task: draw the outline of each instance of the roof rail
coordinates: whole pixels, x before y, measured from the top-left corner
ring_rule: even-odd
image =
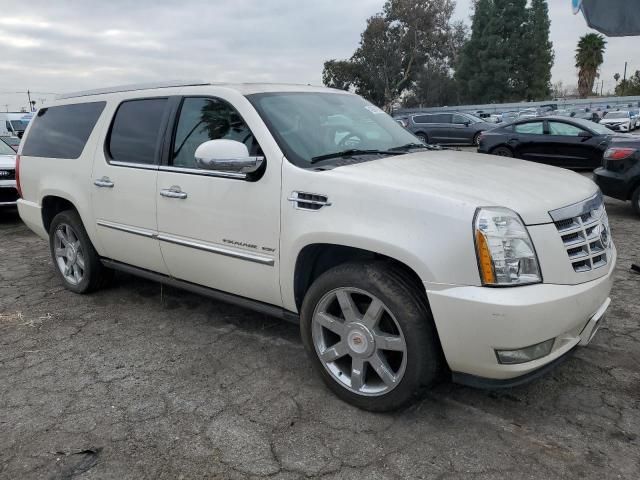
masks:
[[[60,99],[65,99],[88,96],[112,93],[162,88],[189,86],[210,85],[210,82],[206,82],[197,80],[188,81],[182,80],[171,80],[173,81],[153,82],[136,84],[132,84],[110,87],[99,89],[90,90],[75,92],[59,95],[55,98]]]

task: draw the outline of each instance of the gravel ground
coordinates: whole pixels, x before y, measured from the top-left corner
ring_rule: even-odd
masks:
[[[55,279],[46,244],[24,228],[14,212],[0,212],[0,479],[224,479],[257,478],[290,479],[309,477],[360,479],[435,478],[440,479],[639,479],[640,469],[640,276],[629,271],[632,260],[640,261],[640,220],[633,216],[629,205],[608,199],[607,204],[620,255],[609,318],[592,343],[547,376],[524,387],[497,392],[476,390],[446,383],[435,388],[423,401],[400,413],[379,415],[356,410],[333,397],[315,376],[303,350],[296,327],[274,319],[122,274],[111,288],[85,297],[63,290]]]

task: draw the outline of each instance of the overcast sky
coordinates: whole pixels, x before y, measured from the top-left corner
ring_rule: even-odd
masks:
[[[348,58],[357,45],[367,17],[381,10],[384,0],[267,0],[184,0],[180,2],[155,0],[111,1],[34,0],[22,1],[0,0],[0,44],[4,46],[0,63],[0,110],[17,110],[28,103],[26,94],[11,93],[33,90],[32,100],[53,98],[53,93],[95,88],[118,84],[180,78],[226,81],[274,81],[321,84],[322,64],[328,58]],[[569,0],[549,0],[552,20],[552,38],[556,54],[552,80],[575,86],[576,78],[573,56],[578,38],[589,30],[581,16],[573,16]],[[613,73],[623,71],[625,59],[630,61],[629,71],[640,69],[640,57],[637,53],[637,38],[610,39],[602,71],[606,90],[614,87]],[[458,0],[455,17],[469,22],[471,0]]]

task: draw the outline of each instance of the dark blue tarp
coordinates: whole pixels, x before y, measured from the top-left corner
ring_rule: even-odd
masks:
[[[635,36],[640,35],[640,0],[582,0],[581,4],[581,8],[588,25],[606,35],[611,37],[620,36]],[[580,4],[580,0],[573,0],[574,8],[577,8]]]

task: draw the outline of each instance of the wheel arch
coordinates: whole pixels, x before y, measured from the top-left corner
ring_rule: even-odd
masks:
[[[66,210],[74,210],[80,214],[77,208],[71,200],[63,196],[56,194],[51,194],[43,197],[41,203],[41,210],[43,226],[48,233],[54,217],[59,213]]]
[[[501,143],[491,147],[488,152],[491,154],[493,154],[493,152],[499,148],[506,148],[511,151],[515,158],[516,153],[514,149],[512,147],[505,143]]]
[[[346,245],[330,243],[315,243],[304,246],[299,252],[295,262],[293,280],[293,290],[296,307],[299,311],[307,291],[316,279],[325,272],[332,268],[345,263],[357,261],[386,261],[393,265],[405,275],[407,279],[416,285],[418,292],[419,290],[428,306],[428,301],[426,293],[420,277],[416,271],[404,262],[388,255],[365,249]]]

